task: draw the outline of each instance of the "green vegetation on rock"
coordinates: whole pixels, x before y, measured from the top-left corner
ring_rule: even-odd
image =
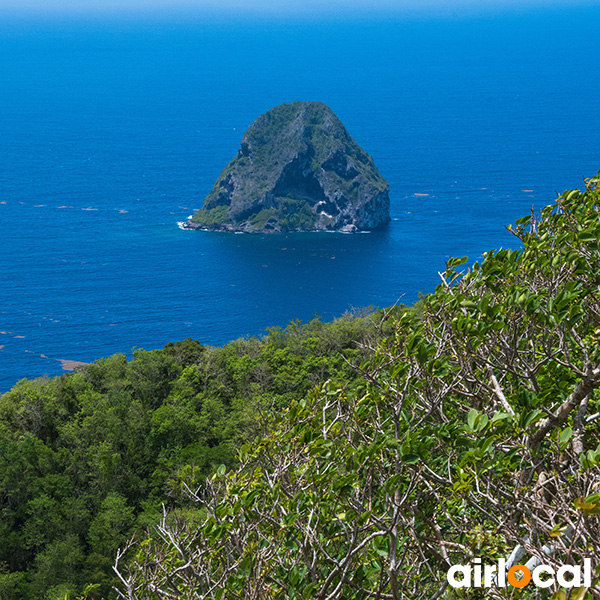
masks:
[[[279,105],[259,117],[244,134],[238,153],[223,170],[203,204],[187,223],[186,227],[251,232],[276,232],[306,230],[331,230],[352,231],[378,228],[390,221],[388,184],[379,173],[372,159],[352,138],[334,113],[324,103],[296,101]]]
[[[226,225],[230,224],[227,214],[227,206],[218,206],[210,209],[203,210],[202,215],[202,225],[207,228],[218,227],[222,225]]]

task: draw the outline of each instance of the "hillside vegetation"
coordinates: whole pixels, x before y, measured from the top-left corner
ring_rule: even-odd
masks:
[[[130,361],[121,353],[81,368],[80,372],[51,379],[23,380],[0,398],[0,600],[59,599],[82,590],[86,581],[99,584],[92,597],[115,597],[112,586],[117,582],[112,567],[116,552],[135,531],[158,522],[164,503],[169,509],[186,507],[191,503],[180,487],[180,470],[200,481],[222,464],[231,469],[237,464],[236,449],[262,431],[261,415],[278,412],[322,381],[352,382],[358,377],[347,361],[358,363],[367,356],[358,346],[375,333],[370,317],[348,314],[329,324],[315,319],[308,324],[293,323],[285,329],[272,328],[264,338],[239,339],[221,348],[203,346],[191,339],[169,344],[162,350],[134,350]]]
[[[299,394],[282,413],[273,413],[269,433],[240,449],[240,465],[230,470],[223,466],[209,480],[183,485],[196,507],[186,513],[166,512],[158,528],[119,553],[120,595],[127,600],[181,598],[307,599],[494,598],[599,598],[600,557],[600,344],[600,193],[597,176],[581,191],[567,192],[538,214],[520,219],[512,230],[522,248],[491,251],[469,269],[460,271],[467,258],[450,260],[436,291],[423,299],[418,310],[391,315],[392,330],[362,367],[364,383],[350,387],[336,381],[319,385],[305,397]],[[476,558],[493,565],[502,556],[509,566],[524,564],[531,570],[541,562],[556,568],[590,559],[596,569],[592,586],[570,589],[523,587],[465,589],[449,587],[445,575],[452,564],[469,564]]]

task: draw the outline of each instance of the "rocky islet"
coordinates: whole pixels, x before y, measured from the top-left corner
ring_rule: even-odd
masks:
[[[182,224],[184,228],[261,233],[320,230],[350,232],[378,229],[389,222],[389,185],[379,172],[371,156],[358,145],[330,108],[322,102],[296,101],[278,105],[260,116],[252,123],[242,138],[238,152],[221,173],[200,209],[186,222]]]

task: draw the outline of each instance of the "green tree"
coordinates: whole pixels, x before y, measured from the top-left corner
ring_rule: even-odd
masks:
[[[99,585],[88,593],[92,597],[115,598],[113,564],[116,548],[124,544],[134,528],[148,527],[161,519],[163,503],[169,508],[190,511],[191,502],[178,473],[200,483],[223,463],[233,469],[237,464],[236,449],[260,432],[260,414],[267,415],[273,406],[285,407],[296,393],[304,395],[314,383],[333,375],[341,379],[347,366],[337,354],[355,355],[357,343],[373,330],[369,319],[350,315],[332,323],[296,323],[280,331],[277,345],[271,335],[236,340],[222,347],[204,347],[193,339],[167,344],[163,350],[135,350],[131,361],[123,353],[99,360],[61,377],[22,381],[0,398],[0,600],[54,600],[80,596],[84,580]],[[332,333],[331,356],[315,351],[316,338],[339,325],[353,333],[343,337]],[[278,374],[271,358],[274,350],[282,350],[286,369]],[[65,556],[76,566],[70,571]]]
[[[524,560],[531,569],[541,561],[556,566],[589,558],[597,565],[600,560],[600,257],[600,192],[597,176],[581,191],[565,192],[553,205],[519,221],[513,231],[523,245],[520,249],[492,251],[466,271],[457,270],[467,259],[451,259],[435,293],[421,299],[419,310],[395,313],[389,337],[381,341],[376,356],[361,366],[367,385],[356,390],[332,384],[321,386],[273,418],[268,434],[241,449],[239,467],[227,473],[224,465],[211,480],[187,488],[200,507],[193,517],[166,514],[153,537],[136,547],[134,560],[127,566],[120,552],[121,596],[128,599],[197,598],[293,598],[340,599],[392,598],[565,597],[564,590],[499,589],[462,591],[449,588],[445,576],[449,566],[479,557],[486,563],[505,556],[509,566]],[[589,590],[579,590],[570,597],[599,598],[598,578]],[[289,357],[278,349],[272,359],[288,365]]]

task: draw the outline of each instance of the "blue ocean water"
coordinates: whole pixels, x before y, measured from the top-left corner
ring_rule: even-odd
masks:
[[[476,260],[487,249],[517,245],[503,226],[553,200],[557,192],[576,187],[600,169],[600,54],[596,40],[600,6],[459,19],[324,19],[320,21],[222,19],[153,22],[82,19],[75,21],[5,20],[0,26],[0,389],[4,392],[20,378],[62,373],[61,360],[89,361],[137,346],[150,349],[190,336],[214,345],[318,314],[328,320],[352,308],[414,301],[420,292],[432,291],[448,257],[465,254]],[[355,235],[302,233],[279,236],[253,236],[179,230],[176,224],[197,209],[223,167],[236,153],[242,133],[258,115],[279,103],[298,99],[325,101],[370,154],[390,184],[392,223],[386,231]]]

